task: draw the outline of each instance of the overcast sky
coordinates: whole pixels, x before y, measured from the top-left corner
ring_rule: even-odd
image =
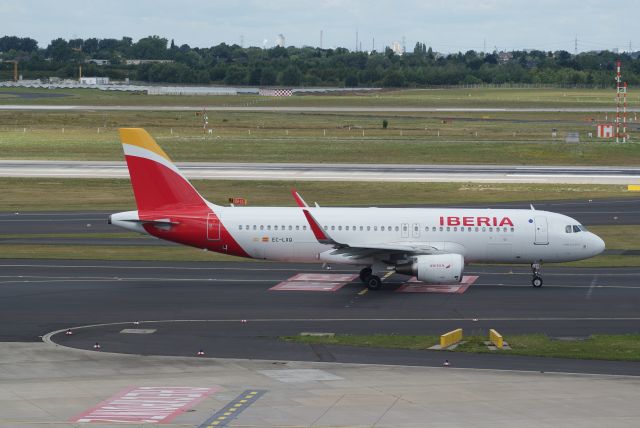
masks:
[[[320,33],[323,29],[323,47],[356,47],[356,29],[364,50],[371,50],[374,37],[377,51],[405,37],[407,50],[411,50],[418,40],[441,52],[474,50],[513,49],[574,50],[574,39],[577,35],[579,51],[617,48],[627,50],[631,41],[633,50],[640,50],[640,2],[636,0],[407,0],[274,0],[270,1],[246,0],[100,0],[0,0],[0,34],[35,38],[43,48],[54,38],[120,38],[127,35],[136,39],[150,35],[157,35],[175,40],[176,44],[207,47],[223,42],[240,44],[242,38],[244,46],[273,46],[279,33],[285,36],[287,46],[320,45]]]

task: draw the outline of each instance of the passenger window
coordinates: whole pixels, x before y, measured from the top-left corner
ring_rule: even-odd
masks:
[[[363,231],[364,227],[363,229],[363,226],[360,226],[359,229],[361,231]]]
[[[439,230],[441,233],[444,229],[442,226],[440,226]]]
[[[303,227],[303,231],[304,229],[306,232],[307,227],[306,229],[306,225],[304,225]]]
[[[486,227],[482,227],[482,232],[485,232],[486,231]]]
[[[513,227],[509,230],[512,232],[514,232],[514,228]]]
[[[255,225],[253,225],[253,230],[257,230],[257,226]]]
[[[399,230],[399,226],[395,226],[395,231],[398,232]]]
[[[383,231],[385,231],[385,227],[383,226],[381,226],[381,231],[385,232]]]
[[[246,230],[250,230],[250,226],[248,225],[246,225]]]
[[[289,225],[288,228],[289,231],[292,231],[292,225]]]
[[[241,225],[239,225],[239,230],[242,230],[243,228],[243,226]]]
[[[369,226],[367,226],[367,231],[370,231],[371,229],[371,227]]]
[[[572,227],[571,225],[567,225],[565,228],[565,232],[568,233],[572,233]]]
[[[300,226],[298,225],[296,225],[295,229],[298,231],[300,228]]]
[[[454,227],[453,230],[455,233],[457,231],[457,227]]]
[[[264,225],[260,225],[260,230],[264,230]]]
[[[478,232],[479,231],[479,227],[475,227],[475,232]]]
[[[338,226],[338,230],[341,231],[342,230],[342,226]]]
[[[432,227],[432,231],[435,232],[436,231],[436,227],[434,227],[436,226]]]
[[[267,230],[271,230],[271,225],[267,225]]]
[[[450,231],[450,227],[447,227],[446,230],[448,233]]]
[[[374,231],[377,231],[378,229],[378,227],[376,226],[374,226]]]
[[[274,230],[278,230],[278,226],[276,224],[274,227]]]
[[[324,230],[328,230],[328,226],[325,225],[324,228]]]
[[[492,226],[491,228],[490,226],[488,230],[490,231],[488,232],[490,232],[494,231],[493,230]]]
[[[333,224],[331,227],[332,232],[333,231],[335,231],[335,227]]]

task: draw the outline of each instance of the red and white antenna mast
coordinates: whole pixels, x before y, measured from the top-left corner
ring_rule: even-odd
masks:
[[[615,133],[616,137],[616,143],[621,142],[625,143],[627,139],[626,129],[627,115],[627,82],[622,82],[621,71],[622,66],[621,61],[617,60],[616,63],[616,117],[616,129]]]

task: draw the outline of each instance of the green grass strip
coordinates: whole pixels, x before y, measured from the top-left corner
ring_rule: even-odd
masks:
[[[490,351],[484,343],[488,338],[484,336],[469,336],[464,338],[465,343],[457,347],[453,352],[481,353],[497,353],[509,355],[513,355],[602,360],[631,361],[640,361],[640,334],[616,335],[594,335],[582,340],[562,340],[554,339],[542,334],[531,334],[527,335],[510,335],[505,337],[512,350]],[[400,349],[424,350],[440,342],[438,336],[375,335],[362,336],[358,335],[337,335],[333,337],[299,336],[285,336],[280,339],[297,343],[312,344],[339,345]]]

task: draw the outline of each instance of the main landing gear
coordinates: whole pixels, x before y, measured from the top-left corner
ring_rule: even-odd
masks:
[[[379,290],[382,285],[382,281],[380,277],[372,274],[372,270],[369,266],[361,270],[359,275],[362,282],[367,286],[369,290]]]
[[[532,284],[534,288],[538,288],[543,286],[543,280],[540,273],[541,265],[541,264],[536,262],[531,264],[532,274],[533,272]]]

